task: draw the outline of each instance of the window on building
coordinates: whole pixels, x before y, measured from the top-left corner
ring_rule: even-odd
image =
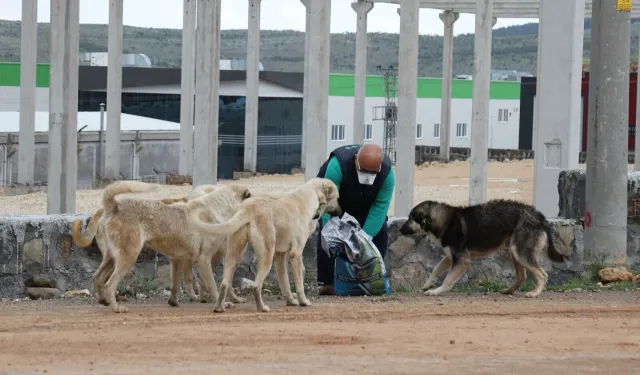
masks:
[[[433,130],[433,137],[437,139],[440,138],[440,123],[434,123]]]
[[[416,131],[416,139],[421,139],[423,136],[423,125],[421,124],[417,124]]]
[[[370,124],[365,124],[364,137],[365,140],[372,140],[372,125]]]
[[[331,130],[331,141],[344,141],[345,139],[345,125],[332,125]]]
[[[498,122],[501,123],[507,123],[508,121],[509,114],[507,109],[499,109],[498,118]]]
[[[456,128],[456,137],[461,138],[467,137],[467,123],[457,123]]]

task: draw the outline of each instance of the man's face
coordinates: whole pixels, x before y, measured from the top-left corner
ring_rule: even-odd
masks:
[[[381,168],[379,165],[376,171],[371,168],[365,168],[361,165],[356,157],[356,167],[358,178],[359,183],[365,185],[373,185],[375,179]]]

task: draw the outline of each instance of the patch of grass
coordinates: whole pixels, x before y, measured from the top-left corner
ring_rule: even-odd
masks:
[[[132,279],[128,284],[124,280],[119,283],[117,290],[118,294],[126,297],[127,298],[136,298],[139,293],[147,295],[152,291],[157,290],[157,284],[155,279],[138,275],[134,275]]]
[[[390,287],[391,289],[391,294],[407,294],[419,291],[419,289],[414,288],[411,284],[405,283],[391,283]]]

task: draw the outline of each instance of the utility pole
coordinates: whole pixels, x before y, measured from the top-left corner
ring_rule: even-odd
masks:
[[[376,69],[383,74],[383,87],[385,94],[385,105],[382,107],[379,106],[374,108],[374,120],[378,121],[380,120],[384,121],[383,140],[383,150],[389,157],[394,165],[395,164],[396,148],[397,111],[397,100],[398,82],[397,67],[393,65],[384,68],[379,64]]]

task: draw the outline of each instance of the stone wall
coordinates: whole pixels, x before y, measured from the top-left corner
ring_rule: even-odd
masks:
[[[586,170],[568,170],[560,172],[558,182],[559,204],[559,217],[574,219],[584,220],[585,213],[586,191]],[[627,215],[629,224],[640,223],[640,172],[628,172],[627,182],[628,180],[627,188],[628,210]]]
[[[534,150],[506,149],[489,149],[488,154],[489,160],[503,161],[506,160],[513,160],[534,159]],[[439,161],[439,146],[429,146],[417,145],[415,152],[415,160],[417,165],[431,161]],[[450,147],[450,161],[462,161],[467,160],[470,156],[470,148],[460,147]],[[628,163],[633,164],[635,161],[635,155],[633,151],[629,151],[628,156]],[[586,152],[579,152],[579,163],[583,164],[586,160]]]
[[[94,247],[78,248],[73,245],[70,236],[71,223],[77,218],[86,219],[87,215],[44,215],[40,216],[0,216],[0,297],[15,297],[25,295],[24,281],[32,276],[44,274],[55,280],[58,287],[63,291],[71,289],[92,289],[91,276],[100,263],[101,257],[100,251]],[[443,255],[442,250],[436,247],[425,238],[399,235],[399,229],[405,219],[390,219],[389,250],[385,260],[391,271],[391,283],[394,288],[415,289],[420,287],[429,273]],[[551,264],[545,257],[541,259],[550,276],[549,284],[558,284],[584,271],[582,239],[583,224],[574,220],[553,220],[556,246],[563,252],[571,255],[571,261],[564,265]],[[472,266],[462,278],[461,283],[473,283],[486,279],[495,279],[509,283],[515,274],[507,251],[487,259],[474,261]],[[155,278],[159,287],[167,287],[170,283],[169,265],[167,258],[150,249],[144,249],[133,269],[133,274]],[[304,253],[307,289],[315,284],[316,270],[316,232],[307,241]],[[238,285],[240,278],[254,279],[256,267],[254,252],[248,251],[244,261],[235,275],[234,285]],[[638,262],[639,234],[634,233],[629,250],[629,259]],[[218,283],[222,272],[222,265],[218,265],[215,272]],[[277,279],[273,269],[268,281],[272,283]]]

